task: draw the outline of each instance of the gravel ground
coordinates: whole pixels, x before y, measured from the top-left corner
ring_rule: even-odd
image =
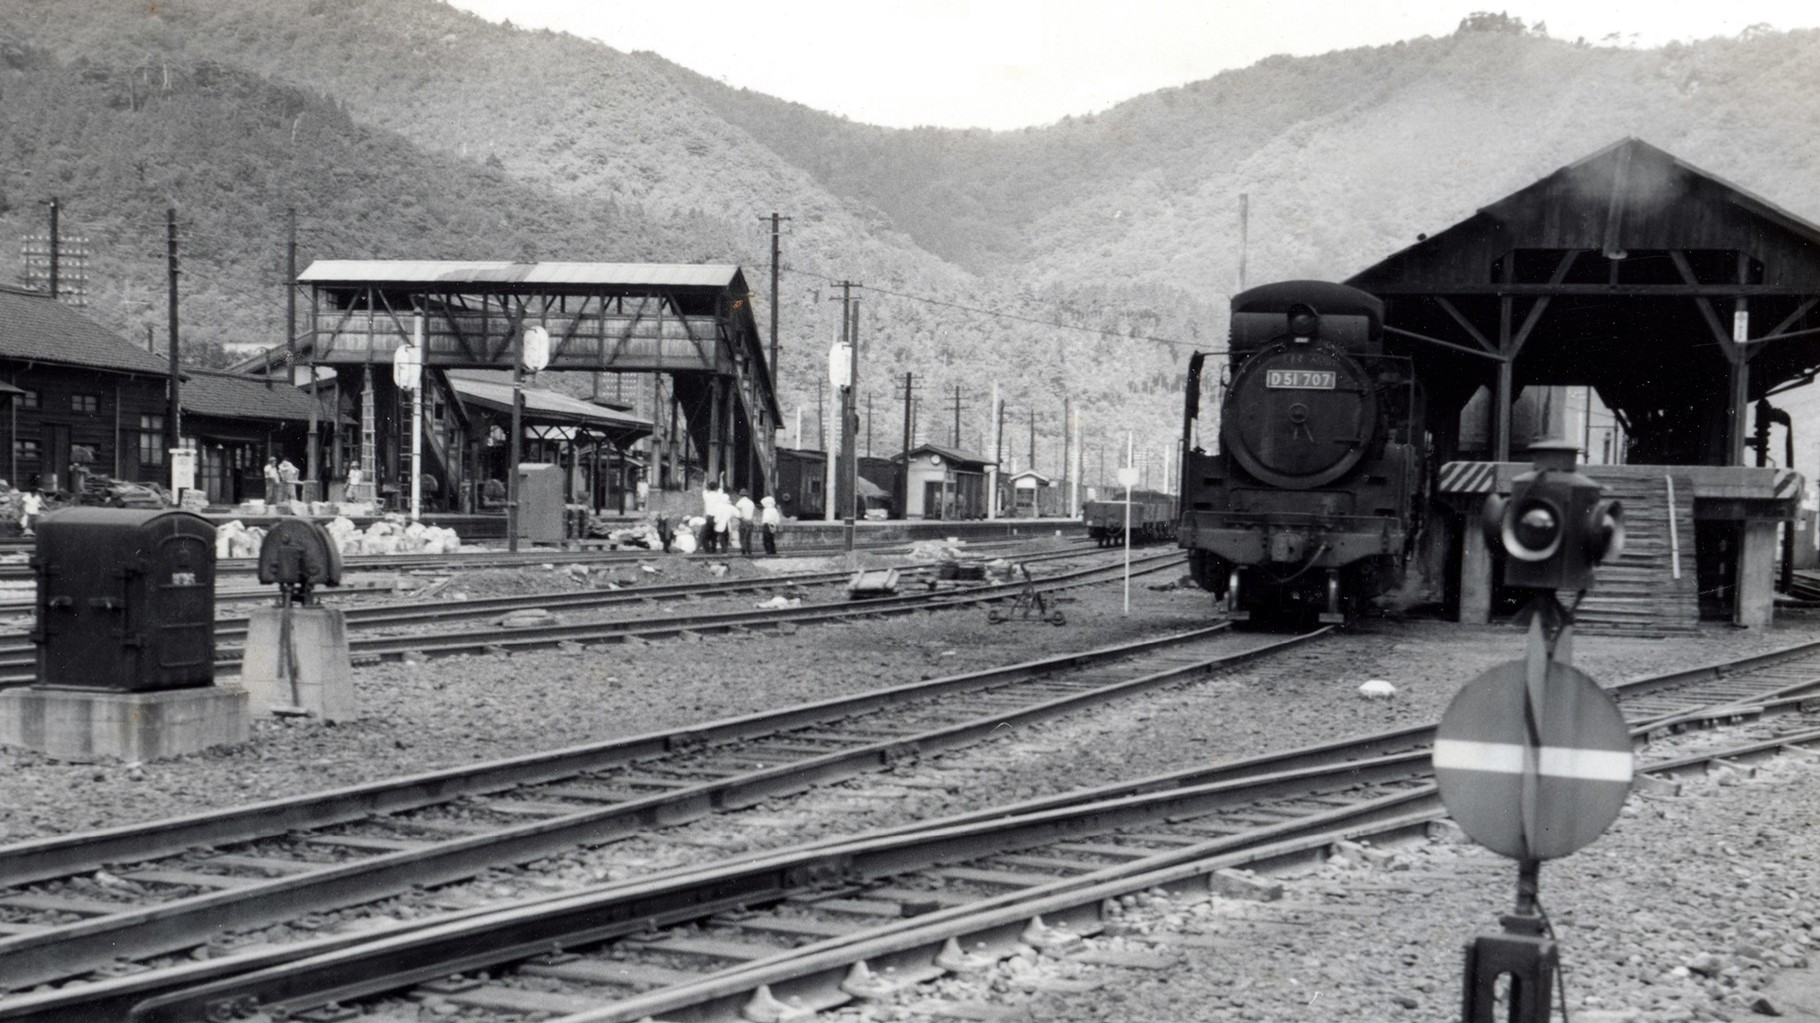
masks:
[[[1206,594],[1145,589],[1163,576],[1149,576],[1134,582],[1132,616],[1123,617],[1117,591],[1089,593],[1065,606],[1072,620],[1067,628],[1023,624],[989,625],[982,610],[920,614],[846,625],[807,626],[792,635],[759,631],[741,637],[598,645],[572,650],[440,659],[424,663],[389,663],[355,670],[360,720],[339,725],[286,717],[255,720],[250,743],[143,764],[61,762],[29,751],[0,747],[0,842],[136,822],[471,762],[603,740],[1019,661],[1082,644],[1106,645],[1145,635],[1185,630],[1205,623]],[[701,562],[656,558],[650,574],[622,568],[584,583],[564,566],[465,576],[447,592],[475,596],[569,589],[646,577],[671,583],[710,573]],[[837,563],[809,558],[750,563],[734,559],[729,570],[740,574],[828,569]],[[758,596],[685,602],[690,610],[751,607]]]
[[[986,623],[983,611],[946,612],[773,633],[375,666],[355,671],[362,718],[340,726],[295,719],[260,720],[246,745],[141,765],[60,763],[27,751],[0,750],[0,830],[6,840],[134,822],[733,715],[1203,625],[1212,598],[1147,576],[1134,584],[1127,618],[1117,585],[1074,592],[1066,626]],[[1155,692],[1112,709],[1010,731],[971,749],[760,807],[744,825],[718,817],[675,830],[701,856],[950,813],[1057,791],[1436,719],[1459,686],[1490,665],[1521,656],[1522,636],[1513,629],[1377,620],[1287,658]],[[1669,802],[1635,800],[1619,826],[1590,850],[1544,871],[1543,892],[1564,942],[1574,1019],[1696,1019],[1749,1016],[1737,999],[1804,954],[1817,880],[1810,828],[1820,789],[1811,772],[1776,772],[1740,786],[1750,801],[1694,793]],[[1099,971],[1097,991],[1028,1004],[1038,1019],[1309,1019],[1311,996],[1324,1018],[1441,1019],[1456,1015],[1461,945],[1506,909],[1513,870],[1471,846],[1440,846],[1400,854],[1394,869],[1364,886],[1357,871],[1293,881],[1290,899],[1351,907],[1321,927],[1249,925],[1284,941],[1264,944],[1249,930],[1231,954],[1192,950],[1170,971]],[[1815,621],[1800,618],[1761,632],[1708,627],[1695,636],[1655,640],[1580,637],[1577,664],[1598,679],[1617,680],[1820,637]],[[676,849],[639,839],[531,866],[535,887],[573,886],[675,863]],[[459,589],[474,596],[601,584],[558,567],[464,578]],[[1220,933],[1225,906],[1160,910],[1132,906],[1132,929],[1168,925]],[[1371,677],[1390,680],[1399,690],[1391,700],[1361,700],[1354,690]],[[1028,997],[1010,975],[984,996],[1004,1007]],[[1723,961],[1711,986],[1690,959],[1705,952]],[[664,582],[690,571],[679,559],[654,559]],[[926,1016],[909,1004],[875,1010],[883,1018]],[[476,883],[523,890],[518,878],[493,874]],[[1672,904],[1640,910],[1659,891],[1680,895]],[[1718,854],[1727,845],[1747,855],[1742,862]],[[764,571],[736,561],[733,572]]]
[[[1463,948],[1477,935],[1495,933],[1514,896],[1515,864],[1469,843],[1440,841],[1397,850],[1383,865],[1339,861],[1285,880],[1280,902],[1175,899],[1158,894],[1127,897],[1104,934],[1085,942],[1086,952],[1147,952],[1155,961],[1133,969],[1093,965],[1071,952],[1054,958],[1027,951],[976,977],[943,979],[886,1003],[831,1014],[830,1023],[951,1018],[972,1007],[975,1017],[1076,1023],[1118,1020],[1227,1021],[1444,1021],[1460,1019]],[[1665,1023],[1762,1018],[1820,1021],[1820,975],[1810,960],[1820,936],[1814,893],[1820,884],[1820,762],[1782,757],[1750,778],[1725,774],[1686,786],[1678,797],[1634,796],[1603,838],[1571,857],[1544,866],[1539,887],[1561,949],[1567,1008],[1578,1023]]]

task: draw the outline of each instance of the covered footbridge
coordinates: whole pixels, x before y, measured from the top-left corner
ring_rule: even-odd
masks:
[[[490,427],[474,437],[461,393],[448,379],[449,370],[519,368],[528,327],[543,327],[550,341],[546,372],[580,372],[642,375],[632,388],[638,406],[647,410],[654,445],[650,485],[681,487],[696,473],[762,494],[774,490],[774,432],[779,419],[772,373],[760,343],[744,273],[733,265],[393,260],[316,260],[297,280],[309,288],[308,322],[294,353],[271,353],[334,372],[342,395],[358,396],[354,413],[383,473],[397,472],[398,418],[385,412],[402,406],[390,372],[394,352],[421,331],[426,395],[432,421],[424,444],[431,468],[457,491],[486,477],[487,446],[502,441]],[[348,444],[333,443],[320,452],[326,473],[339,478],[355,452]]]

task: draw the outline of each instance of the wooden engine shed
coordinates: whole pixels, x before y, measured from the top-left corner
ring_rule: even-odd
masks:
[[[1512,409],[1525,388],[1590,387],[1630,438],[1622,466],[1592,466],[1589,473],[1625,501],[1630,552],[1605,571],[1581,609],[1586,623],[1646,632],[1691,628],[1698,617],[1767,625],[1773,609],[1778,526],[1793,516],[1802,484],[1790,466],[1771,466],[1767,442],[1750,451],[1757,404],[1813,380],[1820,369],[1820,228],[1645,142],[1629,137],[1579,160],[1362,271],[1346,282],[1385,299],[1387,342],[1412,359],[1425,389],[1439,472],[1427,568],[1446,579],[1446,598],[1464,620],[1485,621],[1497,611],[1496,569],[1479,536],[1476,514],[1486,495],[1528,467],[1522,449],[1513,444]],[[1460,462],[1460,412],[1482,387],[1491,394],[1490,461]]]

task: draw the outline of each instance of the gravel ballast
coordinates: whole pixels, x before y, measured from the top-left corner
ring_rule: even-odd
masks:
[[[379,665],[355,671],[361,719],[339,725],[282,717],[256,721],[253,741],[237,747],[140,765],[63,763],[20,750],[0,749],[0,824],[5,841],[154,819],[499,757],[609,739],[1202,626],[1213,601],[1205,592],[1168,586],[1170,573],[1135,580],[1127,618],[1117,584],[1071,592],[1067,626],[987,623],[983,608],[717,637]],[[1437,719],[1459,686],[1489,666],[1521,656],[1522,634],[1513,628],[1376,620],[1283,658],[1156,691],[1113,707],[1004,732],[981,745],[757,809],[777,821],[777,843],[933,816]],[[1732,995],[1777,998],[1770,981],[1805,956],[1820,868],[1809,849],[1820,786],[1812,769],[1784,768],[1668,801],[1633,797],[1627,816],[1590,850],[1543,870],[1543,897],[1561,934],[1574,1019],[1743,1019],[1753,1010]],[[1192,944],[1164,971],[1098,969],[1095,991],[1045,995],[1004,977],[969,994],[1051,1019],[1397,1019],[1455,1019],[1462,944],[1508,909],[1515,868],[1473,847],[1444,845],[1400,852],[1391,868],[1341,869],[1290,882],[1289,900],[1315,900],[1353,909],[1325,914],[1323,927],[1253,926],[1236,949],[1213,957]],[[1800,619],[1763,631],[1703,627],[1697,635],[1659,640],[1580,636],[1576,664],[1600,680],[1615,681],[1819,638],[1820,629]],[[576,884],[664,865],[637,839],[559,863]],[[1222,907],[1141,906],[1135,899],[1122,926],[1205,930],[1221,922]],[[474,580],[474,594],[576,586],[575,576],[560,565]],[[683,829],[702,841],[702,854],[768,842],[715,817]],[[927,1018],[916,999],[947,996],[933,989],[869,1011],[871,1018]],[[1366,679],[1385,679],[1398,689],[1391,699],[1363,700],[1355,692]],[[1711,978],[1687,963],[1702,953],[1725,962]],[[665,582],[693,570],[659,559]],[[1020,960],[1025,971],[1080,968]],[[869,787],[900,793],[890,800],[865,799]],[[1293,931],[1288,946],[1258,939]],[[729,609],[758,601],[728,597]]]

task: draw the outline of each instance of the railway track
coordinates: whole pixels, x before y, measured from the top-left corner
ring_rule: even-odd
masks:
[[[655,557],[724,560],[739,554],[670,554],[644,549],[594,550],[543,549],[517,552],[496,551],[438,554],[359,555],[344,557],[345,572],[445,572],[534,567],[560,560],[563,564],[626,565]],[[0,565],[0,585],[30,585],[35,579],[26,560],[35,552],[35,546],[14,551],[0,551],[0,555],[16,553],[17,559]],[[216,561],[217,580],[256,576],[257,563],[255,558],[223,558]],[[1006,540],[994,539],[967,541],[967,551],[993,552],[1028,547],[1033,540],[1050,541],[1051,536]],[[786,540],[778,557],[819,557],[845,554],[845,547],[838,544],[790,546]],[[899,540],[855,543],[855,550],[873,552],[905,550],[910,542]],[[1085,540],[1072,536],[1068,541],[1083,550],[1093,549]]]
[[[11,990],[117,968],[122,957],[135,961],[205,944],[223,932],[285,923],[308,911],[358,904],[473,876],[493,865],[525,862],[585,844],[603,844],[655,827],[676,824],[979,740],[997,728],[1079,710],[1262,655],[1284,644],[1234,654],[1216,626],[1186,634],[1105,648],[652,735],[455,769],[239,809],[0,847],[0,985]]]
[[[576,1023],[663,1018],[784,1019],[936,975],[978,968],[1022,943],[1061,950],[1092,930],[1101,899],[1163,884],[1178,885],[1235,865],[1320,858],[1335,841],[1418,833],[1443,815],[1428,777],[1426,726],[1061,796],[782,853],[757,854],[712,867],[687,868],[494,912],[478,911],[433,926],[317,943],[307,959],[281,963],[279,951],[250,952],[240,964],[194,964],[166,982],[125,978],[94,987],[113,985],[112,1011],[162,989],[132,1017],[141,1021],[227,1019],[252,1008],[312,1019],[353,1018],[330,1004],[355,1000],[383,1012],[388,998],[432,999],[466,1011],[577,1013]],[[1696,725],[1750,721],[1775,733],[1639,769],[1666,772],[1820,742],[1815,724],[1764,726],[1774,713],[1820,710],[1820,643],[1643,679],[1614,687],[1640,742],[1680,735]],[[73,994],[0,1004],[0,1019],[87,1018],[41,1012],[78,1008]],[[1085,922],[1072,933],[1043,926],[1063,918]],[[210,982],[209,972],[254,971]],[[1227,875],[1213,884],[1245,884]]]
[[[912,592],[893,597],[811,604],[790,608],[725,611],[663,611],[661,615],[542,625],[419,631],[404,635],[353,637],[349,650],[356,663],[398,658],[408,655],[438,656],[553,647],[563,644],[674,636],[683,631],[710,632],[966,606],[1016,595],[1025,584],[1018,582]],[[522,609],[589,611],[620,606],[650,606],[654,601],[829,585],[847,580],[852,573],[844,571],[609,590],[569,591],[461,601],[426,601],[343,609],[350,630],[375,631],[493,618]],[[37,680],[36,646],[22,633],[0,634],[0,686],[28,684]],[[248,629],[247,618],[226,618],[216,623],[217,673],[236,672]],[[1123,568],[1109,563],[1037,578],[1034,585],[1044,590],[1095,582]],[[1167,552],[1133,560],[1133,572],[1152,572],[1180,561],[1179,554]],[[1022,555],[1025,564],[1093,555],[1089,549]],[[912,577],[930,571],[925,566],[904,569]]]

